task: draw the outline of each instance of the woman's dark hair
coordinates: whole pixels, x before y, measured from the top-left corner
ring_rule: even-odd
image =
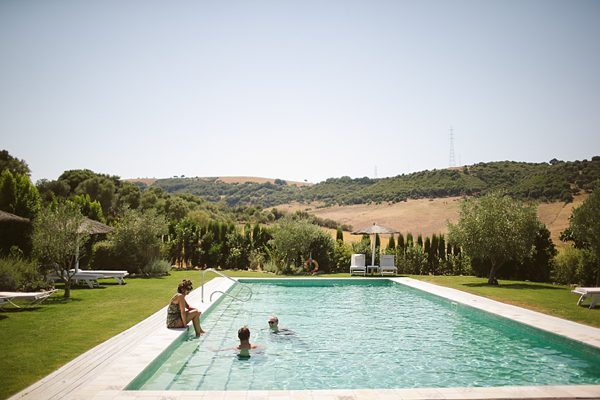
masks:
[[[192,291],[193,289],[192,281],[185,279],[178,285],[178,293],[183,293],[184,290]]]
[[[238,330],[238,338],[241,340],[248,340],[250,336],[250,329],[245,326]]]

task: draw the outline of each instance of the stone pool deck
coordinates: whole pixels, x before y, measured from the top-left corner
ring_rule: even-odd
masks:
[[[128,391],[123,389],[176,339],[184,333],[185,329],[167,329],[165,325],[166,307],[142,322],[88,351],[46,377],[9,399],[126,400],[167,400],[190,399],[219,400],[389,400],[412,399],[600,399],[600,385],[503,387],[463,388],[393,389],[323,390],[223,391]],[[455,290],[407,278],[390,278],[400,283],[447,298],[457,303],[467,305],[508,318],[600,348],[600,329],[591,327],[517,307],[508,305]],[[197,289],[187,297],[188,302],[203,312],[213,304],[208,300],[213,292],[227,290],[234,282],[224,278],[216,278],[205,284],[203,303],[201,289]],[[222,295],[216,292],[214,302]]]

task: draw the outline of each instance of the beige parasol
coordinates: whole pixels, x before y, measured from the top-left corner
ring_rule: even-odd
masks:
[[[400,232],[394,229],[381,226],[376,223],[372,225],[355,231],[351,233],[357,235],[367,234],[372,235],[372,261],[371,266],[374,266],[375,262],[375,234],[392,234]]]

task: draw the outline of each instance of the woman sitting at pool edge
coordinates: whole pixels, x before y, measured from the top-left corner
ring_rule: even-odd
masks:
[[[168,307],[167,314],[167,328],[185,328],[190,321],[193,321],[195,332],[197,337],[204,332],[200,325],[200,317],[201,313],[198,309],[190,307],[185,298],[193,289],[191,281],[184,279],[178,286],[178,293],[173,296]]]

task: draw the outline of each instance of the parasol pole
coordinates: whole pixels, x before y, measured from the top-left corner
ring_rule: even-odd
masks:
[[[375,256],[375,247],[376,237],[375,235],[376,234],[372,235],[372,261],[371,266],[374,266]]]

